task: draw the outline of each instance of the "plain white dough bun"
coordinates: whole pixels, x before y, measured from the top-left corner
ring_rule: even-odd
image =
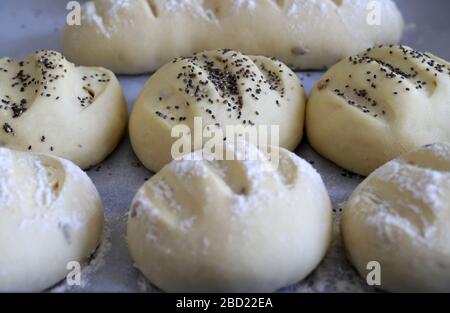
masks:
[[[279,146],[294,151],[303,137],[304,115],[306,98],[303,86],[295,73],[279,61],[260,56],[247,56],[231,50],[215,50],[200,53],[190,57],[179,58],[161,68],[147,82],[136,101],[131,115],[129,128],[132,147],[140,160],[150,170],[157,171],[172,160],[171,147],[179,139],[171,136],[174,125],[187,125],[194,135],[194,117],[200,118],[204,127],[220,128],[226,138],[226,127],[238,125],[253,128],[279,126]],[[191,141],[193,151],[203,147]]]
[[[15,61],[8,58],[0,58],[0,146],[18,150],[55,155],[72,161],[84,169],[99,163],[113,151],[121,139],[126,128],[128,118],[126,105],[120,84],[112,72],[103,68],[78,67],[68,61],[57,51],[38,51],[21,61]]]
[[[381,288],[393,292],[450,292],[450,143],[442,143],[424,147],[390,162],[378,169],[365,180],[356,190],[345,205],[342,218],[342,234],[349,259],[364,279],[368,273],[366,267],[369,261],[379,261],[381,272]]]
[[[81,9],[81,25],[66,25],[62,39],[63,50],[70,60],[83,65],[100,65],[122,74],[135,74],[154,71],[174,58],[206,50],[228,48],[252,55],[263,55],[277,58],[295,69],[322,69],[333,64],[344,57],[376,45],[398,43],[402,35],[404,23],[401,14],[393,0],[232,0],[97,0],[86,2]]]
[[[82,264],[94,252],[100,241],[103,229],[103,207],[97,190],[87,175],[70,161],[47,155],[38,155],[0,148],[0,292],[37,292],[49,288],[66,277],[69,272],[66,268],[69,262],[76,261]]]
[[[268,161],[266,154],[251,145],[239,145],[236,150],[229,143],[225,151],[231,152],[235,159],[226,161],[184,160],[173,161],[154,176],[140,189],[134,199],[130,210],[128,224],[128,237],[129,249],[136,266],[153,284],[168,292],[271,292],[302,280],[317,267],[324,256],[330,241],[332,228],[331,203],[322,179],[310,164],[284,149],[280,149],[280,160],[278,168]],[[243,153],[259,155],[259,160],[242,160]]]
[[[306,129],[309,142],[318,153],[349,171],[363,175],[367,175],[383,164],[403,154],[427,144],[450,141],[450,63],[428,53],[422,53],[405,46],[384,46],[368,50],[356,56],[348,57],[331,68],[321,79],[315,87],[308,101],[306,116]]]

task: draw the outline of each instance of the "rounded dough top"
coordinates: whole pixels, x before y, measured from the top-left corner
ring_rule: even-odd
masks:
[[[98,192],[89,177],[72,162],[52,156],[21,152],[0,147],[0,279],[0,291],[41,291],[54,285],[68,274],[67,265],[72,261],[83,263],[95,250],[99,243],[103,229],[103,207]]]
[[[450,141],[450,63],[428,53],[422,53],[405,46],[383,46],[368,50],[358,55],[346,58],[327,71],[315,87],[308,102],[306,117],[306,125],[308,138],[312,145],[318,152],[346,169],[366,176],[375,169],[390,160],[404,153],[435,142]]]
[[[81,25],[66,25],[62,39],[63,52],[74,62],[86,65],[101,65],[111,69],[117,73],[134,74],[154,71],[173,58],[201,51],[222,48],[228,48],[252,55],[264,55],[277,58],[295,69],[322,69],[333,64],[339,59],[375,45],[397,43],[400,39],[403,29],[403,19],[394,1],[390,0],[378,0],[374,6],[371,0],[287,0],[281,1],[269,0],[96,0],[87,2],[81,7]]]
[[[208,160],[207,153],[203,159],[198,159],[201,149],[183,159],[172,161],[146,183],[135,196],[130,210],[128,226],[128,239],[131,254],[139,269],[156,285],[166,291],[241,291],[273,291],[301,280],[316,267],[326,252],[331,236],[331,204],[325,187],[319,175],[310,164],[285,149],[270,148],[279,150],[279,165],[270,161],[266,150],[256,148],[248,144],[238,144],[236,148],[227,143],[224,150],[234,156],[234,160]]]
[[[127,121],[127,112],[121,88],[114,74],[108,70],[101,68],[78,67],[68,61],[58,52],[40,50],[20,62],[7,58],[0,59],[0,146],[39,153],[50,153],[71,160],[83,168],[99,163],[116,147],[125,129]]]
[[[247,56],[231,50],[214,50],[176,59],[163,67],[153,75],[144,87],[134,106],[130,122],[130,134],[133,148],[146,167],[152,170],[158,170],[171,160],[171,147],[177,138],[171,138],[172,128],[177,125],[186,125],[194,133],[194,117],[200,117],[204,128],[221,129],[226,140],[227,126],[262,127],[279,126],[279,142],[275,144],[293,151],[302,139],[305,104],[305,94],[302,84],[295,74],[281,62],[261,56]],[[194,150],[202,147],[194,146]]]
[[[371,174],[355,191],[347,202],[343,211],[342,221],[343,237],[351,261],[363,276],[367,274],[366,266],[369,261],[380,262],[382,274],[382,288],[392,291],[450,291],[450,243],[450,143],[440,143],[426,146],[403,156],[386,164]]]

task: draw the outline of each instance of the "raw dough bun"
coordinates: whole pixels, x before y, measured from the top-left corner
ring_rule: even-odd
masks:
[[[342,218],[342,232],[345,245],[350,260],[364,278],[368,273],[366,266],[369,261],[378,261],[381,267],[381,288],[395,292],[450,292],[450,143],[427,146],[388,163],[369,176],[355,191],[345,206]]]
[[[163,67],[151,77],[144,87],[134,106],[130,121],[130,135],[133,148],[142,163],[151,170],[157,171],[172,160],[171,150],[173,143],[179,139],[171,137],[172,127],[180,124],[187,125],[191,130],[194,137],[194,117],[201,117],[204,128],[208,125],[213,128],[219,126],[226,138],[226,125],[239,125],[253,127],[267,125],[266,129],[273,125],[279,126],[279,145],[290,150],[295,149],[302,139],[306,96],[301,82],[292,71],[279,61],[260,56],[247,56],[231,50],[215,50],[198,54],[191,57],[179,58]],[[202,148],[191,143],[194,150]]]
[[[87,175],[71,162],[52,156],[38,155],[0,148],[0,292],[34,292],[41,291],[52,286],[66,277],[69,272],[66,268],[68,262],[75,261],[82,263],[94,252],[101,238],[103,227],[103,207],[99,196],[95,187]]]
[[[331,68],[321,79],[313,90],[307,105],[306,120],[306,128],[309,141],[317,152],[349,171],[363,175],[367,175],[380,166],[404,153],[412,151],[426,144],[450,141],[450,64],[430,54],[417,52],[408,47],[386,46],[369,50],[358,55],[347,58]]]
[[[65,59],[60,53],[52,51],[38,51],[22,61],[14,61],[8,58],[0,59],[0,146],[39,153],[56,155],[72,161],[82,168],[87,168],[102,161],[114,150],[122,137],[127,123],[127,111],[121,87],[115,75],[107,69],[98,68],[77,67]]]
[[[174,58],[201,51],[222,48],[229,48],[248,54],[276,57],[292,67],[299,69],[320,69],[333,64],[342,58],[376,45],[399,43],[403,29],[403,19],[393,0],[379,0],[381,24],[376,26],[370,25],[367,21],[375,11],[371,10],[369,5],[372,0],[314,0],[148,0],[98,0],[88,2],[82,6],[81,25],[66,26],[62,39],[63,52],[74,62],[85,65],[101,65],[123,74],[135,74],[154,71]]]
[[[134,198],[130,211],[128,225],[128,238],[129,248],[136,265],[153,284],[168,292],[270,292],[299,281],[315,269],[325,254],[331,238],[332,223],[330,199],[321,178],[310,164],[284,149],[280,149],[280,160],[278,169],[269,162],[265,154],[253,147],[239,145],[236,151],[229,143],[226,149],[236,156],[234,161],[176,160],[166,166],[143,186]],[[259,155],[259,160],[237,160],[243,153]]]

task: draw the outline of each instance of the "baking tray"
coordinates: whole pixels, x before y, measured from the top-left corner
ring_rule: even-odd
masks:
[[[115,152],[102,163],[87,172],[97,187],[104,203],[106,220],[105,237],[100,247],[87,266],[81,271],[82,286],[68,286],[63,282],[49,289],[50,292],[159,292],[139,272],[134,266],[127,249],[126,234],[127,212],[133,197],[138,189],[152,174],[141,165],[133,152],[127,134]],[[296,151],[298,155],[312,163],[322,176],[332,200],[334,216],[334,230],[333,241],[325,258],[317,269],[304,280],[296,285],[284,288],[280,292],[371,292],[375,291],[361,279],[347,261],[343,253],[339,230],[340,213],[342,205],[357,185],[362,181],[361,177],[347,172],[316,154],[304,139]],[[68,1],[56,0],[0,0],[0,56],[7,56],[17,59],[22,58],[39,49],[52,49],[61,51],[60,38],[67,14],[66,5]],[[450,11],[450,0],[398,0],[397,2],[405,17],[406,27],[403,43],[422,51],[429,51],[445,59],[450,60],[450,21],[445,13]],[[140,76],[123,76],[119,78],[125,93],[129,111],[149,75]],[[298,73],[308,92],[321,76],[321,72]]]

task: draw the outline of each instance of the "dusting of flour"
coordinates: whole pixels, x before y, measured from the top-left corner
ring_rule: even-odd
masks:
[[[12,167],[13,163],[11,154],[9,150],[0,147],[0,203],[6,206],[10,205],[11,197],[11,182],[10,182],[12,175]],[[2,206],[0,206],[0,209],[2,209]]]
[[[50,289],[49,292],[54,293],[63,293],[70,292],[86,288],[89,284],[93,275],[101,268],[105,265],[105,257],[109,252],[112,246],[111,239],[111,231],[107,222],[104,229],[103,236],[101,242],[99,246],[88,262],[82,267],[81,274],[81,286],[69,286],[65,280],[61,281],[56,287]]]

